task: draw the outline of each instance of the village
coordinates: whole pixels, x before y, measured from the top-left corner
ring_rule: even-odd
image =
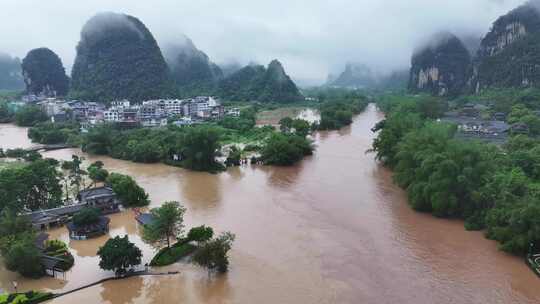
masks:
[[[457,125],[456,138],[468,140],[479,140],[497,144],[505,144],[510,134],[529,134],[529,128],[526,124],[520,123],[511,124],[507,122],[507,113],[493,111],[493,106],[489,103],[485,104],[475,103],[468,103],[456,109],[444,113],[443,117],[436,121]]]
[[[14,112],[27,105],[38,105],[52,122],[78,121],[81,125],[81,131],[85,132],[94,126],[104,123],[114,123],[126,128],[137,127],[161,127],[171,124],[179,126],[197,124],[205,121],[223,118],[225,115],[232,116],[240,116],[240,110],[233,108],[226,111],[220,99],[212,96],[201,96],[185,99],[164,99],[146,100],[139,104],[135,104],[127,100],[112,101],[108,105],[102,102],[71,100],[66,100],[53,97],[30,95],[25,95],[18,101],[13,101],[8,104]]]

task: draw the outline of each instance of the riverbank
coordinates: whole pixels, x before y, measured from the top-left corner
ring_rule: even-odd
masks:
[[[75,303],[222,303],[403,303],[407,304],[456,303],[539,303],[540,297],[537,278],[521,260],[497,250],[495,242],[485,239],[481,233],[464,231],[462,221],[443,220],[413,211],[408,205],[406,194],[392,182],[392,173],[378,164],[371,154],[363,153],[370,148],[374,135],[369,129],[383,117],[371,104],[365,112],[354,118],[353,124],[338,131],[316,133],[317,153],[290,168],[253,166],[230,168],[218,175],[189,171],[160,164],[141,164],[86,154],[75,148],[46,152],[44,156],[71,160],[71,154],[83,155],[89,163],[100,159],[112,171],[133,176],[139,184],[147,190],[154,208],[164,201],[178,200],[186,206],[185,226],[209,225],[220,231],[234,231],[237,237],[231,253],[231,269],[227,275],[208,278],[206,270],[189,264],[177,263],[158,271],[181,271],[175,276],[134,278],[108,282],[53,300],[52,304]],[[107,238],[78,241],[70,240],[64,228],[50,231],[51,237],[67,241],[76,260],[74,268],[66,274],[66,280],[47,278],[40,280],[26,280],[0,269],[0,288],[9,290],[13,280],[18,281],[20,288],[50,290],[54,292],[66,291],[110,275],[100,270],[95,253]],[[141,241],[139,228],[131,211],[112,215],[109,236],[126,235],[143,251],[143,264],[148,263],[156,251]]]

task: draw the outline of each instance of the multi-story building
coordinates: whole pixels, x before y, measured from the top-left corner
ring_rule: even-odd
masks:
[[[111,108],[111,109],[104,111],[103,114],[104,120],[107,122],[119,122],[121,117],[120,111],[117,109],[115,109]]]

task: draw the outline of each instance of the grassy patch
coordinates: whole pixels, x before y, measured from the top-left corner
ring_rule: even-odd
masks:
[[[52,293],[36,291],[28,291],[30,292],[22,293],[4,294],[0,294],[0,304],[35,304],[43,302],[48,300],[54,297]]]
[[[164,266],[172,264],[187,256],[195,251],[197,247],[196,246],[184,241],[180,241],[168,248],[164,248],[159,251],[150,263],[150,266]]]

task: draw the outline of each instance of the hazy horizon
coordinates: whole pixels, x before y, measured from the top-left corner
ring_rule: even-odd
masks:
[[[323,83],[329,73],[339,73],[348,62],[362,63],[382,72],[408,67],[413,50],[429,36],[438,31],[450,31],[462,37],[482,37],[498,17],[526,1],[520,0],[455,0],[450,3],[438,3],[426,0],[387,0],[371,1],[365,0],[309,1],[286,1],[280,0],[264,3],[242,0],[227,3],[201,0],[196,3],[190,1],[160,0],[142,3],[125,0],[112,1],[96,0],[86,3],[56,0],[41,2],[26,0],[6,0],[0,13],[0,17],[4,22],[0,37],[3,42],[0,52],[23,58],[29,50],[39,47],[47,47],[58,53],[69,73],[75,57],[81,29],[88,19],[97,13],[109,11],[128,14],[139,18],[149,29],[160,44],[179,39],[185,34],[216,63],[221,64],[235,61],[244,64],[255,62],[266,65],[275,58],[280,60],[291,77],[301,85],[314,85]]]

